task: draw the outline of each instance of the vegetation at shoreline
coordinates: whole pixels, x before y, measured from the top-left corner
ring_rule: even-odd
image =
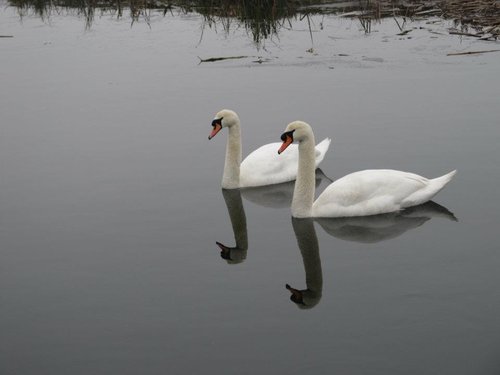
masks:
[[[291,21],[296,18],[309,20],[309,16],[315,14],[336,14],[343,17],[358,19],[366,33],[371,32],[371,24],[385,18],[394,18],[402,33],[407,20],[426,19],[430,17],[439,17],[453,21],[455,26],[449,33],[480,38],[486,40],[497,40],[500,36],[500,0],[360,0],[356,1],[326,0],[156,0],[9,0],[9,5],[16,7],[21,17],[34,14],[44,19],[50,18],[51,14],[63,11],[84,17],[87,29],[91,27],[96,14],[111,14],[121,19],[127,11],[132,23],[142,20],[149,24],[152,12],[170,13],[179,12],[195,12],[203,16],[205,24],[209,27],[221,27],[227,32],[234,22],[246,29],[256,44],[277,34],[281,27],[291,27]]]

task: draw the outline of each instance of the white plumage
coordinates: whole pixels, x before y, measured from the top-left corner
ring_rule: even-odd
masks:
[[[291,152],[284,158],[276,153],[281,143],[271,143],[262,146],[251,153],[242,161],[240,168],[240,187],[250,187],[275,184],[295,180],[297,175],[298,160],[299,154],[297,145],[290,145]],[[314,169],[316,169],[323,159],[329,147],[331,140],[327,137],[315,147],[315,154]]]
[[[286,148],[285,144],[294,141],[299,141],[299,166],[292,204],[292,216],[297,217],[337,217],[366,216],[392,212],[424,203],[432,199],[455,175],[456,170],[435,179],[430,179],[411,173],[387,169],[373,170],[367,170],[351,173],[335,181],[326,188],[314,202],[314,154],[312,146],[314,142],[314,135],[310,126],[306,122],[294,121],[287,126],[284,137],[289,137],[280,150],[281,152]]]
[[[272,143],[264,145],[250,153],[242,162],[241,159],[241,138],[240,121],[238,116],[234,111],[228,110],[222,110],[216,114],[215,118],[212,123],[213,129],[209,139],[213,138],[222,128],[228,127],[228,137],[224,170],[221,186],[228,189],[269,185],[281,183],[294,180],[297,176],[298,154],[298,147],[294,144],[289,153],[285,157],[277,155],[277,148],[281,145],[278,143]],[[330,145],[331,140],[328,137],[315,147],[314,153],[313,170],[317,168],[319,164],[323,159]]]

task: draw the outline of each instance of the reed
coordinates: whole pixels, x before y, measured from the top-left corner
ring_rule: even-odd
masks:
[[[435,16],[453,20],[455,27],[449,32],[489,40],[497,40],[500,35],[500,0],[361,0],[355,1],[335,0],[158,0],[9,0],[10,5],[17,7],[21,17],[31,12],[46,20],[54,12],[66,11],[85,17],[86,27],[91,27],[96,12],[113,14],[120,18],[127,11],[132,22],[143,20],[149,24],[152,11],[167,13],[176,10],[183,12],[197,12],[203,16],[204,24],[211,28],[220,27],[227,32],[234,25],[245,28],[257,45],[278,33],[281,28],[291,26],[292,19],[308,17],[313,14],[338,14],[343,17],[357,18],[366,33],[371,33],[372,22],[377,22],[384,18],[394,18],[402,33],[407,32],[403,29],[408,20],[423,19]]]

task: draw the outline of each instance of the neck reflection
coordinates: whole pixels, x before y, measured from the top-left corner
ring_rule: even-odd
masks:
[[[314,226],[314,221],[309,218],[302,219],[296,218],[292,218],[292,224],[299,248],[302,256],[305,273],[306,289],[298,289],[291,287],[288,283],[285,288],[291,292],[290,298],[300,309],[309,309],[314,307],[321,301],[323,284],[321,261],[319,251],[319,245]]]
[[[235,264],[242,263],[246,259],[248,247],[248,240],[246,218],[241,196],[241,193],[239,189],[222,189],[222,193],[226,204],[233,231],[235,243],[235,247],[230,247],[225,245],[220,242],[216,242],[220,249],[221,249],[220,256],[227,261],[228,264]]]

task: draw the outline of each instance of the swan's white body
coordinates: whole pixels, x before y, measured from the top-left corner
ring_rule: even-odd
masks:
[[[235,112],[230,110],[222,110],[216,114],[213,124],[214,130],[209,138],[210,140],[221,128],[228,127],[228,135],[224,171],[221,184],[222,188],[229,189],[260,186],[276,184],[291,181],[296,179],[298,161],[299,157],[298,146],[295,145],[285,157],[278,155],[276,151],[280,144],[278,143],[272,143],[264,145],[252,152],[242,162],[240,120]],[[314,153],[313,170],[315,170],[323,159],[330,145],[331,140],[326,138],[314,148]]]
[[[314,147],[314,135],[310,126],[303,122],[297,121],[288,125],[287,133],[293,135],[292,139],[299,142],[299,165],[292,203],[292,217],[337,217],[366,216],[392,212],[424,203],[432,199],[455,175],[456,170],[435,179],[430,179],[411,173],[393,170],[365,170],[349,174],[330,184],[314,202]]]
[[[364,216],[392,212],[424,203],[432,199],[451,179],[456,171],[435,179],[430,179],[411,173],[393,170],[365,170],[346,175],[328,186],[313,204],[311,213],[315,217],[333,217]]]
[[[240,166],[240,187],[253,187],[265,185],[277,184],[295,180],[297,176],[297,172],[299,153],[297,145],[292,145],[291,152],[284,158],[277,154],[276,150],[280,147],[280,143],[271,143],[262,146],[251,153],[243,160]],[[324,157],[329,147],[331,140],[327,137],[315,147],[315,152],[314,169],[316,169]]]

